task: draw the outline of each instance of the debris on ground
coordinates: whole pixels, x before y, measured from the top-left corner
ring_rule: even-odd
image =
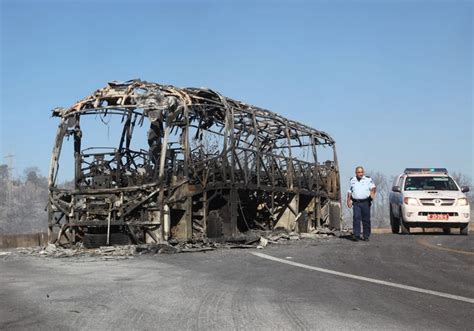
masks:
[[[80,243],[70,247],[63,247],[59,245],[49,244],[44,247],[35,247],[19,248],[12,252],[0,252],[0,256],[8,256],[16,252],[19,255],[24,255],[59,258],[78,257],[104,257],[104,259],[127,258],[148,254],[168,254],[202,252],[211,251],[218,249],[263,249],[270,244],[279,244],[299,240],[316,240],[325,239],[331,236],[335,236],[335,232],[326,228],[318,228],[311,232],[307,233],[301,233],[281,231],[280,232],[270,231],[254,231],[247,233],[235,238],[231,241],[224,241],[220,242],[207,240],[187,242],[180,242],[176,240],[172,240],[159,244],[122,245],[112,246],[102,246],[94,249],[86,248]]]
[[[267,246],[269,242],[267,238],[261,237],[259,241],[259,243],[256,248],[258,249],[262,249]]]

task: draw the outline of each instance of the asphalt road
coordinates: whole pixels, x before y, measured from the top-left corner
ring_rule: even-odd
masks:
[[[262,250],[221,250],[203,253],[145,256],[124,260],[105,260],[101,258],[49,258],[14,256],[0,256],[0,329],[19,330],[29,329],[116,330],[153,330],[157,329],[198,330],[210,329],[221,330],[309,330],[380,329],[389,330],[473,330],[474,321],[474,236],[420,234],[407,236],[395,235],[373,235],[370,242],[353,242],[339,238],[324,240],[304,240],[269,246]],[[308,266],[367,278],[354,279],[263,258],[252,253],[259,253]],[[420,289],[441,292],[454,297],[449,298],[373,283],[371,279],[381,280]],[[466,298],[469,302],[455,299],[459,297]]]

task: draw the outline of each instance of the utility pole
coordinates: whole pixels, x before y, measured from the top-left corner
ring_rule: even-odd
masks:
[[[13,182],[12,184],[13,178],[13,159],[15,155],[11,154],[5,156],[4,157],[7,161],[7,206],[11,206],[12,196],[12,188]]]

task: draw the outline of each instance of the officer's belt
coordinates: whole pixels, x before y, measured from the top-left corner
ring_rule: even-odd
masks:
[[[359,203],[366,202],[370,201],[370,197],[369,197],[365,199],[356,199],[352,198],[352,201],[355,202]]]

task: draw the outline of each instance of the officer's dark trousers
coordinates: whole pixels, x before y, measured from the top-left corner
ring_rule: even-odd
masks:
[[[361,221],[363,225],[363,238],[369,238],[371,232],[370,211],[370,201],[365,201],[363,202],[353,202],[353,232],[354,236],[359,237],[361,232]]]

